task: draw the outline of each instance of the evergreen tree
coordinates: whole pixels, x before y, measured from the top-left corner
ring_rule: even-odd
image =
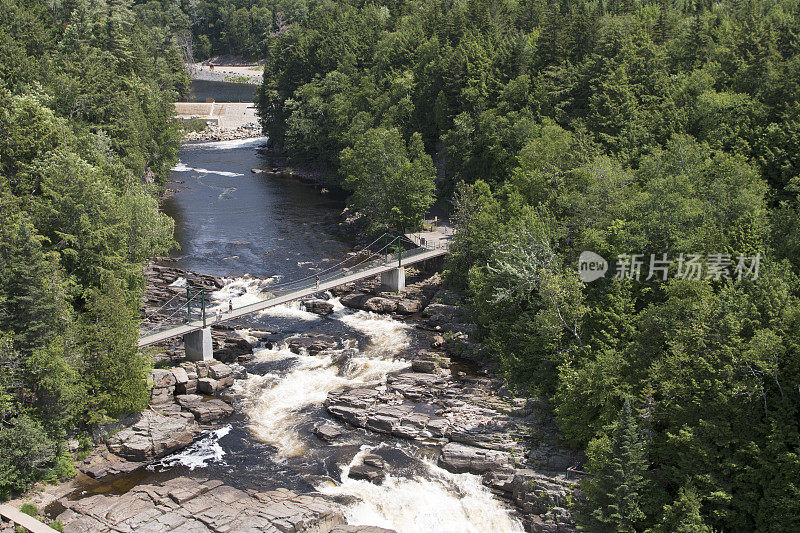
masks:
[[[701,501],[693,488],[689,487],[683,487],[679,490],[678,499],[672,504],[665,506],[661,521],[652,531],[652,533],[711,533],[712,529],[706,524],[701,514]]]
[[[584,485],[587,500],[581,521],[582,529],[589,531],[608,532],[632,532],[639,531],[645,517],[641,507],[643,495],[647,485],[645,477],[647,466],[644,444],[640,436],[638,426],[631,409],[630,402],[627,398],[624,403],[611,439],[610,447],[602,463]]]

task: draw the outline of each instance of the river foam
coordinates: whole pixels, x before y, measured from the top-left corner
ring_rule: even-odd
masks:
[[[232,426],[228,425],[213,431],[211,431],[205,436],[178,453],[168,456],[162,459],[157,463],[148,467],[152,471],[155,467],[168,468],[179,465],[187,467],[192,471],[196,468],[205,467],[211,462],[219,463],[223,461],[223,457],[225,453],[218,441],[230,433]]]
[[[344,510],[348,523],[372,525],[394,529],[400,533],[415,533],[421,531],[434,531],[438,533],[494,532],[513,533],[525,531],[522,526],[509,512],[482,484],[479,477],[471,474],[453,474],[426,460],[422,461],[425,471],[425,476],[418,475],[411,478],[399,477],[388,474],[380,486],[364,480],[356,480],[349,477],[351,467],[361,463],[364,456],[372,450],[370,446],[363,446],[350,463],[342,467],[342,483],[326,482],[316,487],[319,492],[334,497],[355,497],[358,501],[345,506]]]
[[[265,136],[255,138],[241,139],[222,141],[215,141],[191,143],[183,143],[182,148],[196,149],[225,150],[244,148],[253,148],[258,147],[266,143],[269,138]]]
[[[228,177],[235,177],[244,176],[244,174],[235,172],[227,171],[223,171],[211,170],[199,167],[191,167],[181,162],[180,162],[170,170],[177,172],[195,172],[203,174],[211,174],[223,176]]]
[[[290,360],[292,366],[288,371],[254,375],[236,384],[237,390],[246,400],[250,428],[259,440],[274,445],[283,457],[294,457],[305,452],[309,446],[296,427],[303,421],[300,411],[309,406],[322,404],[330,391],[340,387],[383,381],[388,373],[408,367],[410,363],[395,356],[409,344],[407,326],[386,316],[368,312],[342,309],[332,315],[365,335],[368,342],[358,351],[346,344],[343,348],[312,356],[306,353],[294,354],[285,344],[269,349],[254,351],[254,364]]]

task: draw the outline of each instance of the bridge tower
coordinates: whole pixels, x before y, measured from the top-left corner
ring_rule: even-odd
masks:
[[[205,289],[187,286],[187,323],[191,321],[191,302],[196,297],[200,296],[200,311],[203,325],[202,329],[190,332],[184,335],[184,348],[186,359],[190,361],[203,361],[213,359],[213,345],[211,333],[211,328],[206,326]]]
[[[381,285],[383,289],[392,292],[403,292],[405,289],[405,269],[402,265],[402,246],[399,237],[397,239],[397,252],[398,264],[397,268],[387,271],[381,273]]]
[[[184,348],[186,360],[191,361],[204,361],[213,359],[213,347],[211,331],[211,327],[207,327],[185,334],[183,338],[184,342]]]

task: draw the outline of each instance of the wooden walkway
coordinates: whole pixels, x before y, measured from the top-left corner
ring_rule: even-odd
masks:
[[[14,523],[25,528],[33,533],[53,533],[54,529],[51,528],[35,518],[23,513],[10,505],[6,504],[0,504],[0,515]]]
[[[272,307],[300,299],[306,298],[335,287],[374,276],[398,268],[397,258],[387,262],[356,272],[347,274],[328,280],[321,280],[318,286],[313,283],[308,286],[286,294],[276,296],[223,313],[222,318],[218,323],[215,317],[209,316],[206,320],[206,325],[214,324],[231,320]],[[196,320],[188,323],[139,337],[138,346],[142,347],[157,343],[174,337],[178,337],[204,328],[203,320]],[[420,249],[402,257],[401,264],[405,266],[441,256],[447,253],[447,246],[441,246],[431,249]]]

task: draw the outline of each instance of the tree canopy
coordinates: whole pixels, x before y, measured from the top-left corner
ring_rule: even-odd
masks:
[[[635,470],[636,502],[621,499],[608,487],[585,491],[598,513],[584,515],[584,529],[791,531],[800,519],[798,426],[800,402],[799,341],[800,185],[797,137],[800,10],[797,1],[749,0],[738,2],[530,0],[410,0],[388,3],[309,1],[285,19],[289,26],[262,41],[265,72],[257,103],[265,132],[295,163],[327,167],[351,185],[355,206],[368,205],[354,185],[363,181],[363,193],[379,200],[377,162],[419,140],[434,164],[438,199],[449,201],[457,231],[449,256],[447,280],[467,293],[480,336],[510,382],[523,391],[548,397],[567,441],[587,453],[588,467],[598,476],[620,468],[619,427],[647,453],[646,466]],[[577,261],[588,250],[611,262],[609,274],[589,284],[578,279]],[[744,276],[743,258],[759,257],[759,277]],[[401,136],[382,156],[376,132]],[[651,259],[672,262],[647,280]],[[612,275],[624,262],[642,277]],[[402,168],[397,154],[390,168]]]
[[[120,415],[142,409],[147,404],[146,361],[136,348],[144,261],[173,247],[173,221],[159,212],[157,198],[176,158],[179,136],[171,118],[173,101],[189,84],[174,37],[165,28],[148,26],[131,0],[60,1],[54,2],[0,0],[0,171],[0,444],[0,498],[8,497],[58,466],[65,437],[87,431]]]

